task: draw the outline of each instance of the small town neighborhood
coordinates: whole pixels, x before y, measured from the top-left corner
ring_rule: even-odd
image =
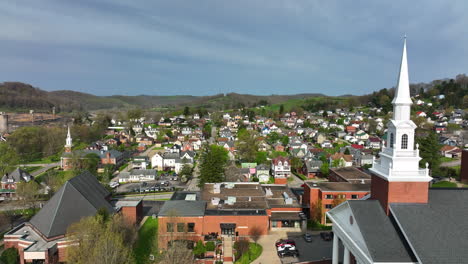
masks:
[[[193,114],[188,106],[181,114],[163,116],[157,120],[147,119],[139,112],[129,114],[127,119],[109,118],[97,140],[87,144],[78,136],[76,120],[62,129],[63,146],[53,160],[27,164],[10,164],[4,159],[4,174],[1,180],[1,230],[4,253],[14,249],[21,263],[48,263],[79,262],[93,234],[86,226],[96,222],[113,229],[129,230],[133,238],[121,237],[125,249],[121,256],[126,262],[151,263],[175,258],[192,263],[269,263],[459,263],[468,254],[464,247],[448,248],[454,245],[465,245],[466,227],[464,220],[468,178],[468,139],[466,114],[462,109],[425,111],[443,99],[443,95],[426,96],[423,101],[421,93],[410,97],[405,42],[398,81],[392,103],[394,109],[386,113],[383,108],[359,105],[350,108],[320,109],[316,111],[285,111],[282,104],[275,114],[266,114],[268,106]],[[2,114],[2,141],[16,143],[15,133],[25,128],[10,129],[7,114]],[[441,244],[430,235],[434,229],[444,230],[453,243]],[[96,242],[108,250],[119,250],[118,246],[110,245],[96,237]],[[455,232],[461,232],[461,236],[451,236]]]
[[[468,1],[358,1],[224,0],[182,1],[75,0],[71,1],[0,1],[0,202],[0,264],[468,264],[468,34]]]

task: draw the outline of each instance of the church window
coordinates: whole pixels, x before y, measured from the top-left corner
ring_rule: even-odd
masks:
[[[407,149],[408,147],[408,136],[409,135],[405,134],[403,135],[402,136],[401,149]]]

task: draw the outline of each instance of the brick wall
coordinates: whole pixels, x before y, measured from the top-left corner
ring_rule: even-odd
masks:
[[[143,214],[143,206],[141,201],[137,206],[128,206],[122,207],[121,211],[124,218],[129,224],[133,225],[137,224],[141,221]]]
[[[211,216],[204,216],[204,233],[218,232],[220,235],[221,231],[220,224],[223,223],[236,223],[236,227],[235,231],[241,236],[248,236],[251,228],[256,226],[261,228],[263,234],[267,234],[269,227],[269,217],[266,215],[262,215],[240,216],[236,215],[224,216],[218,216],[215,215]]]
[[[428,203],[428,198],[429,182],[389,182],[377,176],[372,175],[371,194],[371,199],[379,200],[387,214],[389,213],[388,203]]]
[[[179,239],[186,239],[196,241],[203,239],[203,234],[205,234],[203,226],[203,216],[197,217],[158,217],[158,247],[161,249],[166,249],[169,241]],[[187,232],[177,232],[177,223],[184,223],[186,228],[188,223],[195,223],[194,232],[189,233]],[[167,223],[172,223],[174,227],[174,232],[167,232]]]
[[[287,178],[275,178],[275,184],[287,184],[288,181]]]
[[[468,150],[463,150],[462,153],[461,164],[460,179],[463,183],[468,184]]]

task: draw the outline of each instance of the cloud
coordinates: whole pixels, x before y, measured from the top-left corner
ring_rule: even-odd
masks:
[[[468,5],[461,1],[448,1],[437,3],[422,1],[394,1],[385,3],[370,1],[291,1],[287,0],[189,1],[174,0],[168,1],[91,0],[34,2],[21,0],[0,2],[0,55],[12,67],[1,67],[0,79],[19,78],[18,82],[26,80],[45,89],[74,89],[101,94],[115,93],[126,89],[131,94],[149,93],[170,94],[185,93],[208,94],[221,90],[255,93],[279,93],[324,92],[333,95],[348,93],[363,94],[377,89],[394,85],[401,51],[401,38],[404,33],[408,34],[411,81],[429,81],[435,78],[453,76],[467,68],[466,48],[468,44],[468,37],[462,33],[468,22],[463,12]],[[138,84],[139,90],[127,88],[129,83]]]

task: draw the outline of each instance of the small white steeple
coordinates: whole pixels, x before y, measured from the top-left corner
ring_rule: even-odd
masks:
[[[409,79],[407,58],[406,43],[406,35],[405,35],[403,47],[402,59],[401,60],[399,75],[397,85],[395,91],[395,96],[392,102],[394,109],[393,120],[410,120],[410,106],[412,105],[412,101],[410,96]]]
[[[67,147],[71,148],[72,146],[72,140],[70,131],[70,127],[68,125],[68,133],[67,135],[65,147]]]

